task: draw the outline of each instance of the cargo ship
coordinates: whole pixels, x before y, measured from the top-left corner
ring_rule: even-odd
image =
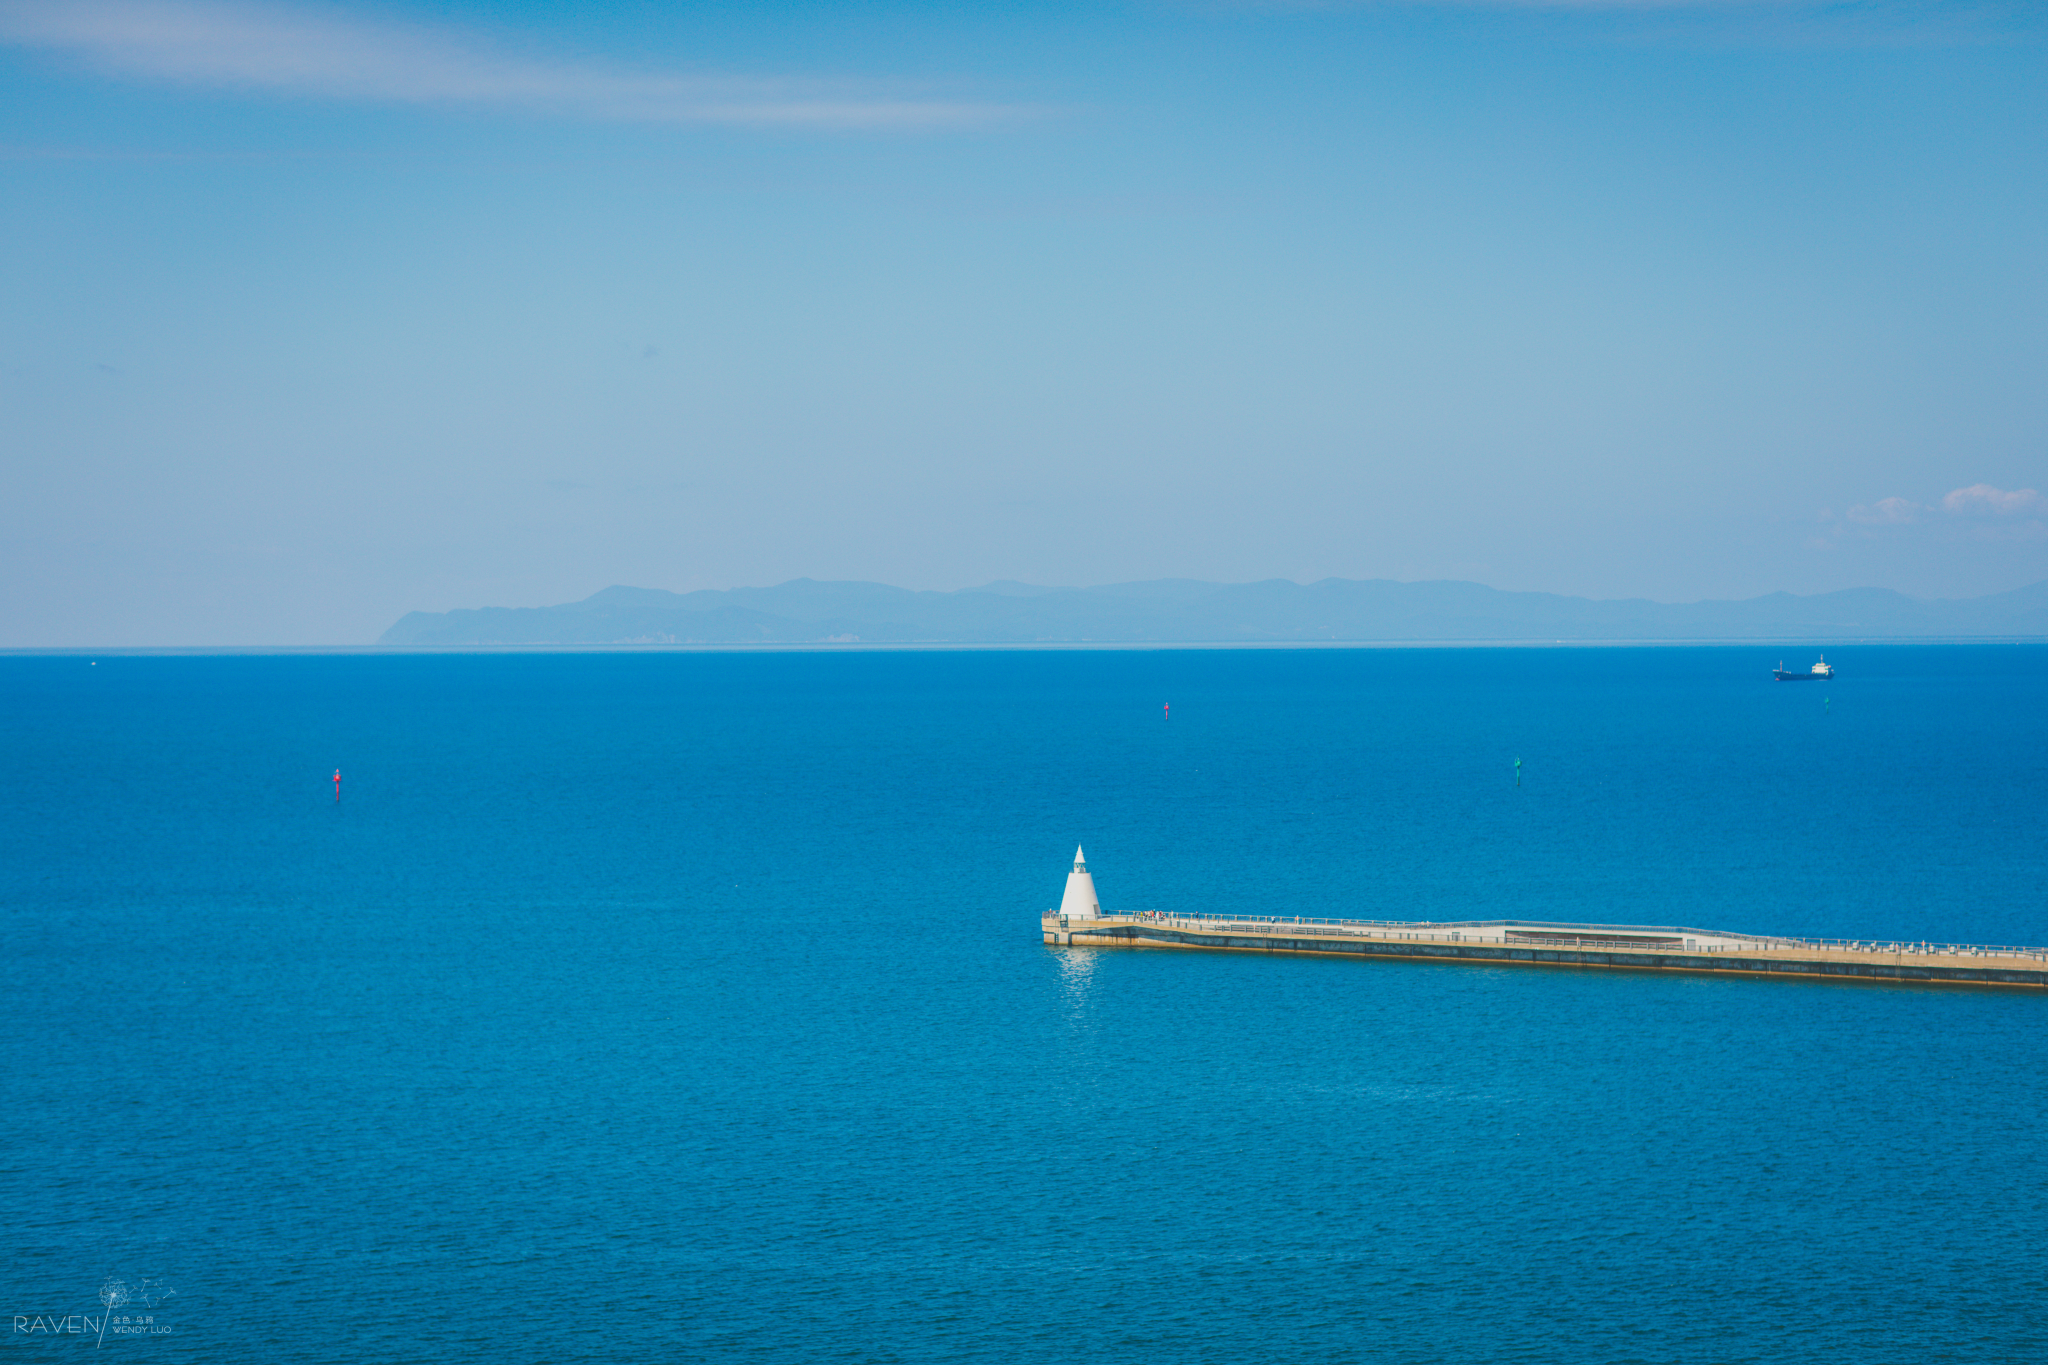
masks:
[[[1833,676],[1832,666],[1827,664],[1823,658],[1812,666],[1810,671],[1802,672],[1785,670],[1782,660],[1775,673],[1775,680],[1783,681],[1830,680]]]

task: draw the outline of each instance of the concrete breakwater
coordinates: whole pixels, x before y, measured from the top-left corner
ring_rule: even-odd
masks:
[[[1497,920],[1438,923],[1145,914],[1074,917],[1051,912],[1042,917],[1043,942],[1060,946],[1162,948],[1208,951],[1298,953],[1470,965],[1571,967],[2048,990],[2048,948],[1785,938],[1683,928]]]

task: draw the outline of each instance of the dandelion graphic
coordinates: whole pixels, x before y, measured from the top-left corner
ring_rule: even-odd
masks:
[[[130,1294],[124,1282],[116,1280],[109,1280],[102,1285],[98,1296],[104,1307],[97,1346],[103,1346],[104,1333],[113,1309],[126,1305],[130,1300]]]

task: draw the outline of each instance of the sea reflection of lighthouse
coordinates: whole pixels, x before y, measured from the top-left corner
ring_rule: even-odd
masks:
[[[1101,911],[1091,876],[1087,868],[1083,851],[1077,846],[1076,856],[1068,878],[1059,913],[1064,920],[1100,917]]]

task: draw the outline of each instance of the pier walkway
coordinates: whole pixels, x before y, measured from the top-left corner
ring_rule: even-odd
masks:
[[[1492,966],[1521,965],[1667,971],[2048,990],[2048,948],[1774,937],[1664,926],[1601,925],[1509,920],[1414,922],[1164,914],[1152,912],[1081,918],[1050,912],[1041,917],[1043,942],[1065,946],[1171,948],[1214,951],[1300,953]]]

